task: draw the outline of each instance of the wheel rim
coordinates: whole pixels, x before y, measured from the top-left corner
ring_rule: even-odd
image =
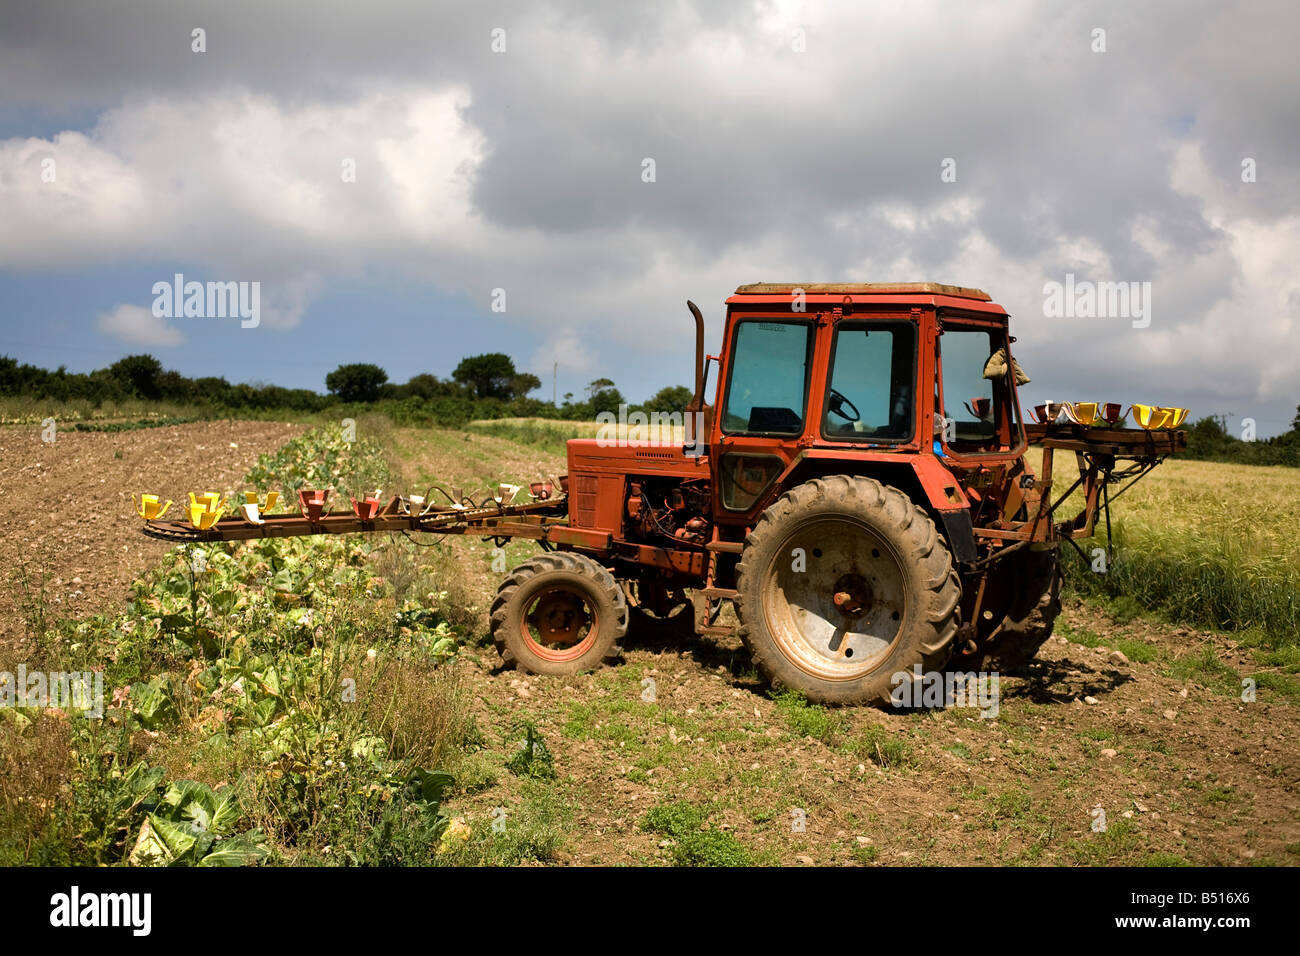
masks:
[[[805,673],[825,681],[855,680],[875,670],[890,654],[903,633],[908,619],[906,572],[897,551],[867,524],[844,516],[810,521],[797,528],[776,551],[764,579],[763,608],[768,630],[783,654]],[[797,549],[802,549],[802,571]]]
[[[599,623],[595,608],[585,595],[567,588],[550,588],[539,593],[526,605],[521,616],[521,633],[529,649],[539,657],[552,662],[566,662],[579,658],[595,644]]]

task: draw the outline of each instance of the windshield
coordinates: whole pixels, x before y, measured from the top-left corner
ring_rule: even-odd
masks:
[[[730,378],[721,428],[729,434],[799,434],[803,427],[811,355],[812,327],[807,323],[788,323],[745,321],[737,325],[730,369]]]

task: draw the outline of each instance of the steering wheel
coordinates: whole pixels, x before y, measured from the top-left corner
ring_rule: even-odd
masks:
[[[860,412],[854,404],[842,394],[833,388],[830,388],[828,396],[828,412],[838,416],[851,423],[861,421]],[[851,411],[851,415],[845,412],[846,407]]]

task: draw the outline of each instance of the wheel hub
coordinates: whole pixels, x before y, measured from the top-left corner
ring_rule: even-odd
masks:
[[[861,574],[852,573],[841,576],[834,585],[833,602],[847,619],[854,619],[860,617],[867,612],[872,599],[870,584]]]
[[[846,517],[827,517],[808,522],[795,530],[775,555],[765,576],[764,609],[770,631],[788,658],[808,674],[827,680],[854,680],[874,670],[888,656],[903,629],[907,606],[906,575],[894,549],[865,523]]]
[[[580,641],[592,620],[582,599],[571,592],[555,590],[547,592],[540,596],[527,618],[527,623],[535,635],[535,639],[540,645],[565,647]]]

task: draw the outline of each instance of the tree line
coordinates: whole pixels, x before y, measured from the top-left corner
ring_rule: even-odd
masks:
[[[165,368],[152,354],[129,355],[104,368],[87,373],[68,372],[64,366],[52,371],[0,355],[0,396],[56,401],[88,401],[97,407],[107,402],[142,400],[236,412],[241,410],[321,412],[338,405],[383,405],[404,421],[457,425],[475,419],[510,417],[539,417],[585,420],[628,403],[610,378],[596,378],[585,387],[580,397],[568,392],[558,404],[528,396],[542,384],[537,375],[516,369],[513,360],[503,352],[464,357],[447,380],[424,372],[400,384],[389,381],[385,369],[370,363],[343,364],[324,377],[325,392],[266,384],[231,383],[223,377],[190,378]],[[634,407],[645,411],[680,412],[692,397],[690,388],[670,385]]]
[[[579,397],[567,392],[557,404],[528,396],[543,384],[536,375],[516,368],[512,359],[502,352],[465,357],[446,380],[430,373],[417,374],[402,384],[390,382],[384,369],[371,363],[343,364],[324,377],[325,393],[266,384],[231,383],[222,377],[189,378],[165,367],[149,354],[129,355],[106,367],[87,373],[70,373],[63,367],[51,371],[0,355],[0,397],[21,397],[54,401],[86,400],[96,406],[109,402],[129,400],[158,401],[225,412],[286,410],[298,412],[321,412],[338,405],[380,405],[401,423],[459,426],[471,420],[510,417],[539,417],[590,421],[603,411],[616,413],[623,403],[646,412],[681,412],[693,396],[686,386],[667,386],[641,403],[628,403],[613,381],[600,377],[588,383]],[[1269,439],[1245,440],[1231,434],[1223,417],[1206,416],[1188,427],[1187,457],[1238,463],[1300,466],[1300,405],[1290,431]]]
[[[1199,459],[1247,464],[1300,466],[1300,406],[1298,406],[1289,432],[1267,439],[1245,440],[1230,433],[1224,417],[1208,416],[1200,419],[1188,428],[1188,445],[1186,456]]]

